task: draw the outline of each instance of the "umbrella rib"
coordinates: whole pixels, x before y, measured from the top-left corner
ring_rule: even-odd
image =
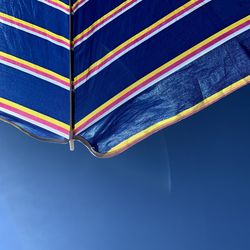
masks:
[[[69,16],[69,38],[70,42],[69,59],[69,69],[70,87],[70,112],[70,129],[69,142],[70,150],[73,151],[74,149],[74,55],[73,36],[73,13],[74,13],[72,0],[69,0],[69,5],[70,9]]]

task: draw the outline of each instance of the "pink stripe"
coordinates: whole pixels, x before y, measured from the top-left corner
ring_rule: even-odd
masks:
[[[164,23],[160,24],[153,29],[147,32],[133,41],[132,41],[122,48],[113,54],[111,56],[89,71],[87,75],[84,76],[76,81],[75,80],[75,85],[79,83],[81,81],[86,79],[93,73],[103,66],[104,66],[110,62],[115,57],[131,47],[135,44],[142,40],[146,37],[153,33],[159,29],[163,26],[177,18],[187,12],[201,3],[205,1],[203,0],[198,0],[200,1],[196,2],[185,9],[176,14],[172,17],[166,20]]]
[[[83,34],[83,36],[79,37],[76,41],[75,39],[75,44],[76,44],[81,40],[88,36],[89,34],[93,33],[101,26],[107,22],[115,16],[129,7],[133,4],[139,0],[135,0],[131,2],[126,4],[127,5],[123,6],[123,8],[118,10],[115,12],[110,16],[106,18],[96,26],[95,27],[94,29],[88,31],[87,33]]]
[[[56,3],[50,0],[46,0],[46,2],[50,3],[52,5],[64,10],[68,12],[70,12],[69,9],[70,8],[67,8],[63,6],[62,6],[58,3]]]
[[[43,72],[35,69],[23,64],[5,57],[1,56],[0,55],[0,60],[6,61],[7,62],[18,66],[33,72],[46,77],[50,79],[54,80],[66,86],[70,86],[70,84],[69,83],[57,78],[53,76]]]
[[[50,39],[62,44],[67,45],[65,46],[70,47],[70,44],[66,42],[65,41],[58,38],[56,38],[51,35],[47,33],[36,29],[15,21],[4,17],[0,17],[0,19],[1,19],[10,23],[26,29],[38,34],[42,35],[46,37],[50,38]]]
[[[86,126],[97,119],[115,106],[134,93],[152,82],[153,81],[157,79],[161,76],[175,68],[181,64],[186,61],[210,47],[219,42],[225,38],[238,31],[250,24],[250,21],[248,21],[231,30],[223,34],[217,38],[188,55],[177,62],[166,68],[150,78],[146,80],[142,83],[122,96],[116,100],[111,104],[96,114],[78,128],[76,129],[76,133],[83,129]]]
[[[69,131],[56,125],[45,120],[43,120],[39,118],[25,112],[17,109],[8,105],[1,103],[0,102],[0,107],[1,107],[17,114],[32,120],[36,122],[40,123],[56,130],[68,135],[69,133]]]

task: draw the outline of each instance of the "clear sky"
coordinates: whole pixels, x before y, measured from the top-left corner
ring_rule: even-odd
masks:
[[[92,156],[78,143],[75,152],[69,152],[68,146],[42,143],[28,137],[9,125],[0,123],[0,148],[0,250],[206,250],[246,250],[250,248],[250,85],[240,90],[207,109],[147,139],[121,155],[111,159],[97,159]]]

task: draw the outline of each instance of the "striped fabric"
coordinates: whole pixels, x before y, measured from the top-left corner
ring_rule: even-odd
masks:
[[[69,52],[70,48],[68,15],[38,1],[34,0],[18,0],[14,1],[0,0],[0,119],[8,122],[16,126],[27,133],[39,139],[64,143],[69,139],[70,128],[69,123],[70,112],[69,103],[69,91],[70,87],[69,74]]]
[[[30,135],[42,140],[65,143],[72,139],[82,141],[94,155],[101,157],[110,157],[120,153],[146,137],[199,111],[250,82],[250,30],[250,3],[246,0],[166,0],[115,0],[109,1],[95,0],[18,0],[14,1],[0,0],[0,119],[12,124]]]

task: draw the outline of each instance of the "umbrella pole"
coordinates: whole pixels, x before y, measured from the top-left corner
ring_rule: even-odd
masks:
[[[70,45],[69,64],[70,88],[70,130],[69,143],[70,151],[74,151],[74,53],[73,38],[74,40],[73,33],[73,15],[72,0],[69,0],[70,11],[69,16],[69,35]]]
[[[70,151],[74,151],[75,149],[75,145],[74,144],[75,140],[74,139],[70,139],[69,141],[69,145]]]
[[[75,148],[74,141],[73,139],[70,139],[69,142],[70,151],[74,151]]]

